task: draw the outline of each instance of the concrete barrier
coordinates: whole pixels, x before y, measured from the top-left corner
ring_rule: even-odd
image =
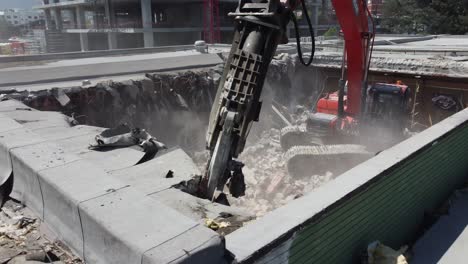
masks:
[[[224,256],[224,242],[222,237],[202,224],[157,200],[155,196],[147,195],[163,189],[168,189],[171,185],[164,181],[167,170],[163,173],[157,165],[158,157],[144,166],[153,166],[154,177],[136,177],[130,182],[106,172],[111,169],[92,161],[100,161],[113,153],[100,152],[101,157],[86,158],[80,153],[85,153],[88,145],[83,143],[87,136],[90,141],[96,135],[92,127],[80,126],[66,129],[51,118],[52,122],[47,125],[47,117],[59,113],[22,110],[28,108],[15,101],[0,102],[0,176],[14,177],[13,196],[33,211],[41,221],[49,227],[58,237],[87,263],[178,263],[182,262],[199,263],[222,263]],[[171,182],[183,179],[190,179],[190,173],[199,173],[194,164],[186,171],[182,171],[178,168],[173,168],[174,177],[170,179]],[[177,160],[189,160],[188,156],[180,149],[167,153]],[[147,184],[148,193],[141,191],[140,186]],[[38,127],[35,122],[46,122]],[[126,160],[128,155],[122,155],[122,159]]]
[[[271,212],[262,218],[226,236],[226,246],[233,258],[240,263],[360,263],[360,256],[366,249],[368,244],[376,240],[395,248],[414,241],[423,222],[425,212],[433,210],[445,201],[452,192],[468,178],[468,109],[450,117],[436,125],[361,164],[313,192]]]

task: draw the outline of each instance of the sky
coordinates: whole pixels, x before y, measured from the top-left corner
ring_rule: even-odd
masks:
[[[36,6],[41,4],[41,0],[0,0],[0,9],[11,8],[15,8],[32,9],[33,6]]]

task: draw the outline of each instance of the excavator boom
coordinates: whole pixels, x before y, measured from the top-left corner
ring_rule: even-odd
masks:
[[[344,39],[347,67],[347,79],[348,83],[347,100],[347,107],[346,111],[348,115],[355,116],[361,114],[361,107],[364,103],[365,97],[364,98],[367,85],[367,79],[368,63],[370,59],[373,36],[373,32],[369,32],[369,24],[372,18],[367,8],[366,1],[360,0],[332,0],[336,15],[342,31]]]

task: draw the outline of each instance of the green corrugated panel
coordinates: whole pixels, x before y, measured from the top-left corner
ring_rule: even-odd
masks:
[[[424,151],[406,161],[393,171],[365,190],[356,195],[318,220],[310,224],[299,232],[288,252],[275,252],[275,256],[262,260],[267,263],[278,259],[280,255],[285,254],[289,255],[289,263],[335,263],[340,264],[358,262],[360,253],[364,251],[369,243],[378,240],[397,249],[414,237],[423,219],[423,215],[425,211],[434,209],[444,201],[456,187],[464,181],[468,175],[468,124],[464,126]]]

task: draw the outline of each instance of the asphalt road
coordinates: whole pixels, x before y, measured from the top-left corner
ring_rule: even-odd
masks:
[[[150,56],[149,60],[144,57],[125,56],[119,57],[112,57],[112,59],[104,59],[100,58],[81,60],[72,60],[52,63],[38,66],[8,68],[0,69],[0,87],[9,88],[22,85],[28,85],[55,82],[92,79],[94,78],[125,75],[141,73],[199,68],[213,66],[222,62],[221,58],[216,54],[202,54],[190,52],[175,53],[158,56]]]

